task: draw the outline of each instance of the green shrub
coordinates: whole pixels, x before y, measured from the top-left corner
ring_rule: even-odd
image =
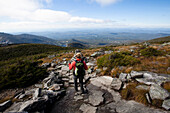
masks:
[[[123,53],[111,53],[113,54],[106,55],[102,57],[97,59],[97,64],[99,68],[104,67],[108,67],[108,69],[111,69],[116,66],[131,66],[135,64],[139,63],[141,62],[137,59],[131,56],[127,55],[126,55]]]
[[[46,74],[46,69],[44,69],[40,67],[38,67],[38,64],[39,62],[22,61],[21,61],[17,61],[16,63],[9,65],[6,66],[0,69],[0,90],[3,89],[11,88],[22,87],[26,87],[35,83],[39,80],[43,78]]]
[[[142,56],[150,57],[151,56],[159,56],[163,55],[163,52],[150,47],[148,48],[143,49],[140,51]]]

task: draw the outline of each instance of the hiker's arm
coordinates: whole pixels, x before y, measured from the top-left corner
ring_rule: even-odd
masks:
[[[84,65],[84,69],[87,70],[88,70],[88,68],[85,62],[86,61],[83,61]]]
[[[70,64],[69,65],[69,70],[71,70],[74,66],[75,65],[75,61],[74,61]]]

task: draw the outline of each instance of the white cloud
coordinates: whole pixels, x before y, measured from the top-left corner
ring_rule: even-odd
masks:
[[[90,18],[82,17],[73,17],[68,21],[70,22],[74,22],[87,23],[103,23],[104,21],[105,20],[97,19]]]
[[[73,16],[67,12],[62,11],[58,11],[47,9],[44,8],[44,3],[50,3],[53,1],[51,0],[0,0],[0,31],[25,31],[44,30],[62,28],[96,28],[119,27],[128,26],[111,20],[107,20],[92,18],[85,17]],[[98,2],[104,5],[116,2],[115,0],[104,0],[106,1],[99,0],[95,0]],[[7,20],[2,20],[5,18]]]
[[[108,5],[115,3],[119,1],[122,1],[120,0],[92,0],[90,1],[95,1],[101,5],[103,6]]]

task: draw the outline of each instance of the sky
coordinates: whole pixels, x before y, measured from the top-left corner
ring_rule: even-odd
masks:
[[[98,28],[170,28],[170,0],[0,0],[0,32],[19,32],[46,31],[50,31],[58,29],[84,29],[91,28],[89,29]]]

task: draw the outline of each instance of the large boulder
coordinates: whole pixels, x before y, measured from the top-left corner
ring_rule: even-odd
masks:
[[[170,96],[169,92],[158,85],[152,85],[150,88],[149,92],[151,99],[157,99],[164,100]]]
[[[20,107],[19,112],[27,111],[28,112],[34,112],[43,110],[43,105],[44,107],[45,103],[47,100],[43,98],[38,98],[35,100],[30,100],[23,103]]]
[[[104,100],[103,95],[104,93],[100,91],[97,91],[93,90],[92,93],[92,95],[90,95],[88,100],[90,101],[88,102],[94,106],[97,106],[101,104],[101,102],[102,104]]]
[[[145,105],[138,103],[132,100],[133,101],[122,101],[116,104],[116,109],[117,113],[166,113],[168,112],[158,109],[150,108],[145,106]]]
[[[96,113],[97,107],[94,107],[88,104],[82,104],[79,109],[84,113]]]
[[[123,82],[127,81],[127,79],[126,79],[128,74],[124,73],[122,73],[119,75],[119,79]]]
[[[138,89],[147,90],[151,89],[150,88],[150,86],[144,85],[139,85],[135,87]]]
[[[99,87],[105,86],[110,87],[111,84],[113,80],[113,78],[109,76],[102,76],[98,77],[91,79],[91,84],[92,84]]]
[[[6,101],[0,104],[0,112],[2,112],[12,105],[12,101],[11,100],[7,100],[9,101]]]
[[[34,100],[38,98],[41,94],[41,88],[36,88],[34,93],[33,98]]]
[[[169,110],[170,110],[170,99],[166,99],[168,100],[164,100],[162,106],[164,109]]]
[[[50,67],[51,63],[45,63],[41,65],[41,67],[46,68]]]
[[[120,90],[122,86],[122,81],[121,80],[117,78],[113,78],[113,80],[111,84],[111,88],[116,90]]]
[[[144,72],[143,74],[143,78],[136,78],[137,81],[141,83],[143,83],[149,85],[156,84],[160,85],[165,82],[170,81],[170,77],[159,76],[158,74],[150,72]]]
[[[142,78],[143,77],[143,73],[138,72],[134,71],[130,71],[132,72],[130,74],[132,78]]]

